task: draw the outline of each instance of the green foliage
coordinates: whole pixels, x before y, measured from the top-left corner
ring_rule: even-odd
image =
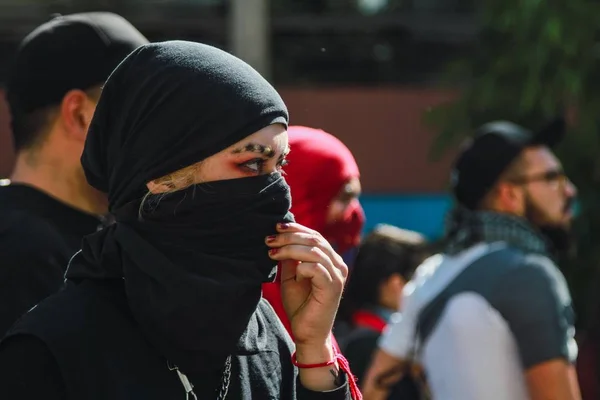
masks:
[[[571,113],[576,116],[565,141],[558,151],[567,172],[578,188],[581,212],[575,227],[578,237],[578,254],[575,260],[565,261],[562,266],[572,289],[580,324],[586,317],[589,284],[597,285],[596,277],[600,259],[600,132],[600,63],[597,33],[600,26],[599,2],[587,0],[481,0],[479,14],[481,29],[477,46],[470,59],[457,62],[449,68],[448,84],[456,88],[457,84],[462,88],[456,101],[436,107],[426,113],[425,121],[439,133],[433,149],[434,156],[439,156],[447,149],[455,146],[476,127],[491,120],[508,119],[534,129],[559,114]]]

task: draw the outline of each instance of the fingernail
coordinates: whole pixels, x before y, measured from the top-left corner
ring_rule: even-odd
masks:
[[[269,243],[275,241],[277,237],[276,235],[271,235],[273,236],[267,236],[266,240],[268,244]]]
[[[289,224],[285,223],[280,223],[279,226],[280,229],[287,229],[289,228]]]
[[[278,253],[279,251],[279,249],[278,248],[274,248],[274,249],[269,250],[269,254],[272,255],[274,255]]]

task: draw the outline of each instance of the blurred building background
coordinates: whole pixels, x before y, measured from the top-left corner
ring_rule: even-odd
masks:
[[[105,0],[0,0],[0,85],[5,79],[11,59],[20,40],[32,29],[55,13],[104,10],[119,13],[129,20],[151,40],[185,39],[214,45],[240,56],[268,77],[282,94],[290,109],[292,123],[321,128],[341,138],[354,153],[361,169],[364,194],[362,200],[368,217],[367,230],[379,221],[421,231],[432,238],[440,234],[443,215],[449,204],[446,192],[450,155],[434,163],[428,155],[434,135],[423,127],[421,117],[426,109],[452,97],[453,93],[441,90],[438,83],[448,61],[471,52],[477,31],[473,0]],[[5,103],[0,99],[0,178],[8,175],[12,167],[12,151]]]

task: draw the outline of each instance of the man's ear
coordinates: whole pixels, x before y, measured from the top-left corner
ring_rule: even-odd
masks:
[[[73,89],[66,93],[60,105],[60,111],[61,119],[64,129],[65,134],[72,140],[84,142],[86,137],[87,133],[95,108],[95,103],[84,91],[77,89]]]
[[[496,187],[498,202],[502,209],[502,211],[506,211],[514,213],[520,213],[522,208],[523,194],[520,186],[502,182],[498,184],[497,189]]]

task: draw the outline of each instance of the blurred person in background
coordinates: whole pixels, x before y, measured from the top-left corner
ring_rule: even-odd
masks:
[[[19,316],[62,286],[66,267],[70,258],[79,250],[82,237],[101,228],[106,221],[107,201],[105,195],[92,188],[86,181],[80,161],[88,128],[100,95],[101,87],[115,67],[134,49],[147,42],[146,38],[126,20],[117,15],[109,13],[82,13],[56,17],[38,27],[22,40],[12,67],[6,86],[16,158],[16,163],[8,185],[0,187],[0,251],[2,258],[0,273],[0,337],[4,334]]]
[[[334,330],[342,351],[350,363],[358,379],[360,385],[382,332],[393,316],[397,319],[401,306],[401,294],[405,285],[410,279],[415,269],[428,256],[427,241],[420,233],[380,223],[362,241],[340,305],[337,322]],[[389,399],[418,399],[418,393],[413,382],[408,377],[392,389]]]
[[[297,222],[322,234],[344,259],[350,268],[357,247],[360,242],[361,232],[365,222],[364,212],[359,201],[361,190],[360,175],[357,163],[349,149],[336,137],[322,130],[301,126],[290,126],[288,130],[290,150],[285,171],[285,178],[289,185],[293,199],[291,210]],[[278,314],[287,330],[291,333],[291,328],[281,300],[279,276],[275,282],[263,285],[263,294]]]
[[[561,252],[568,251],[573,245],[571,227],[576,189],[566,176],[559,161],[551,150],[565,135],[565,122],[557,120],[538,131],[533,132],[510,122],[493,122],[482,126],[460,151],[452,173],[452,189],[457,205],[450,215],[447,235],[442,252],[426,260],[403,290],[402,318],[392,323],[382,336],[363,386],[367,400],[385,399],[390,385],[409,370],[423,368],[427,385],[421,387],[436,399],[487,400],[576,400],[581,398],[574,365],[577,355],[572,301],[566,281],[554,261]]]
[[[290,154],[286,171],[286,179],[290,185],[294,198],[292,210],[295,216],[307,226],[323,234],[347,262],[353,259],[361,237],[361,232],[365,222],[365,216],[359,200],[361,193],[361,186],[359,168],[351,152],[345,144],[336,137],[322,130],[299,126],[291,126],[289,130],[290,146],[295,154]]]

